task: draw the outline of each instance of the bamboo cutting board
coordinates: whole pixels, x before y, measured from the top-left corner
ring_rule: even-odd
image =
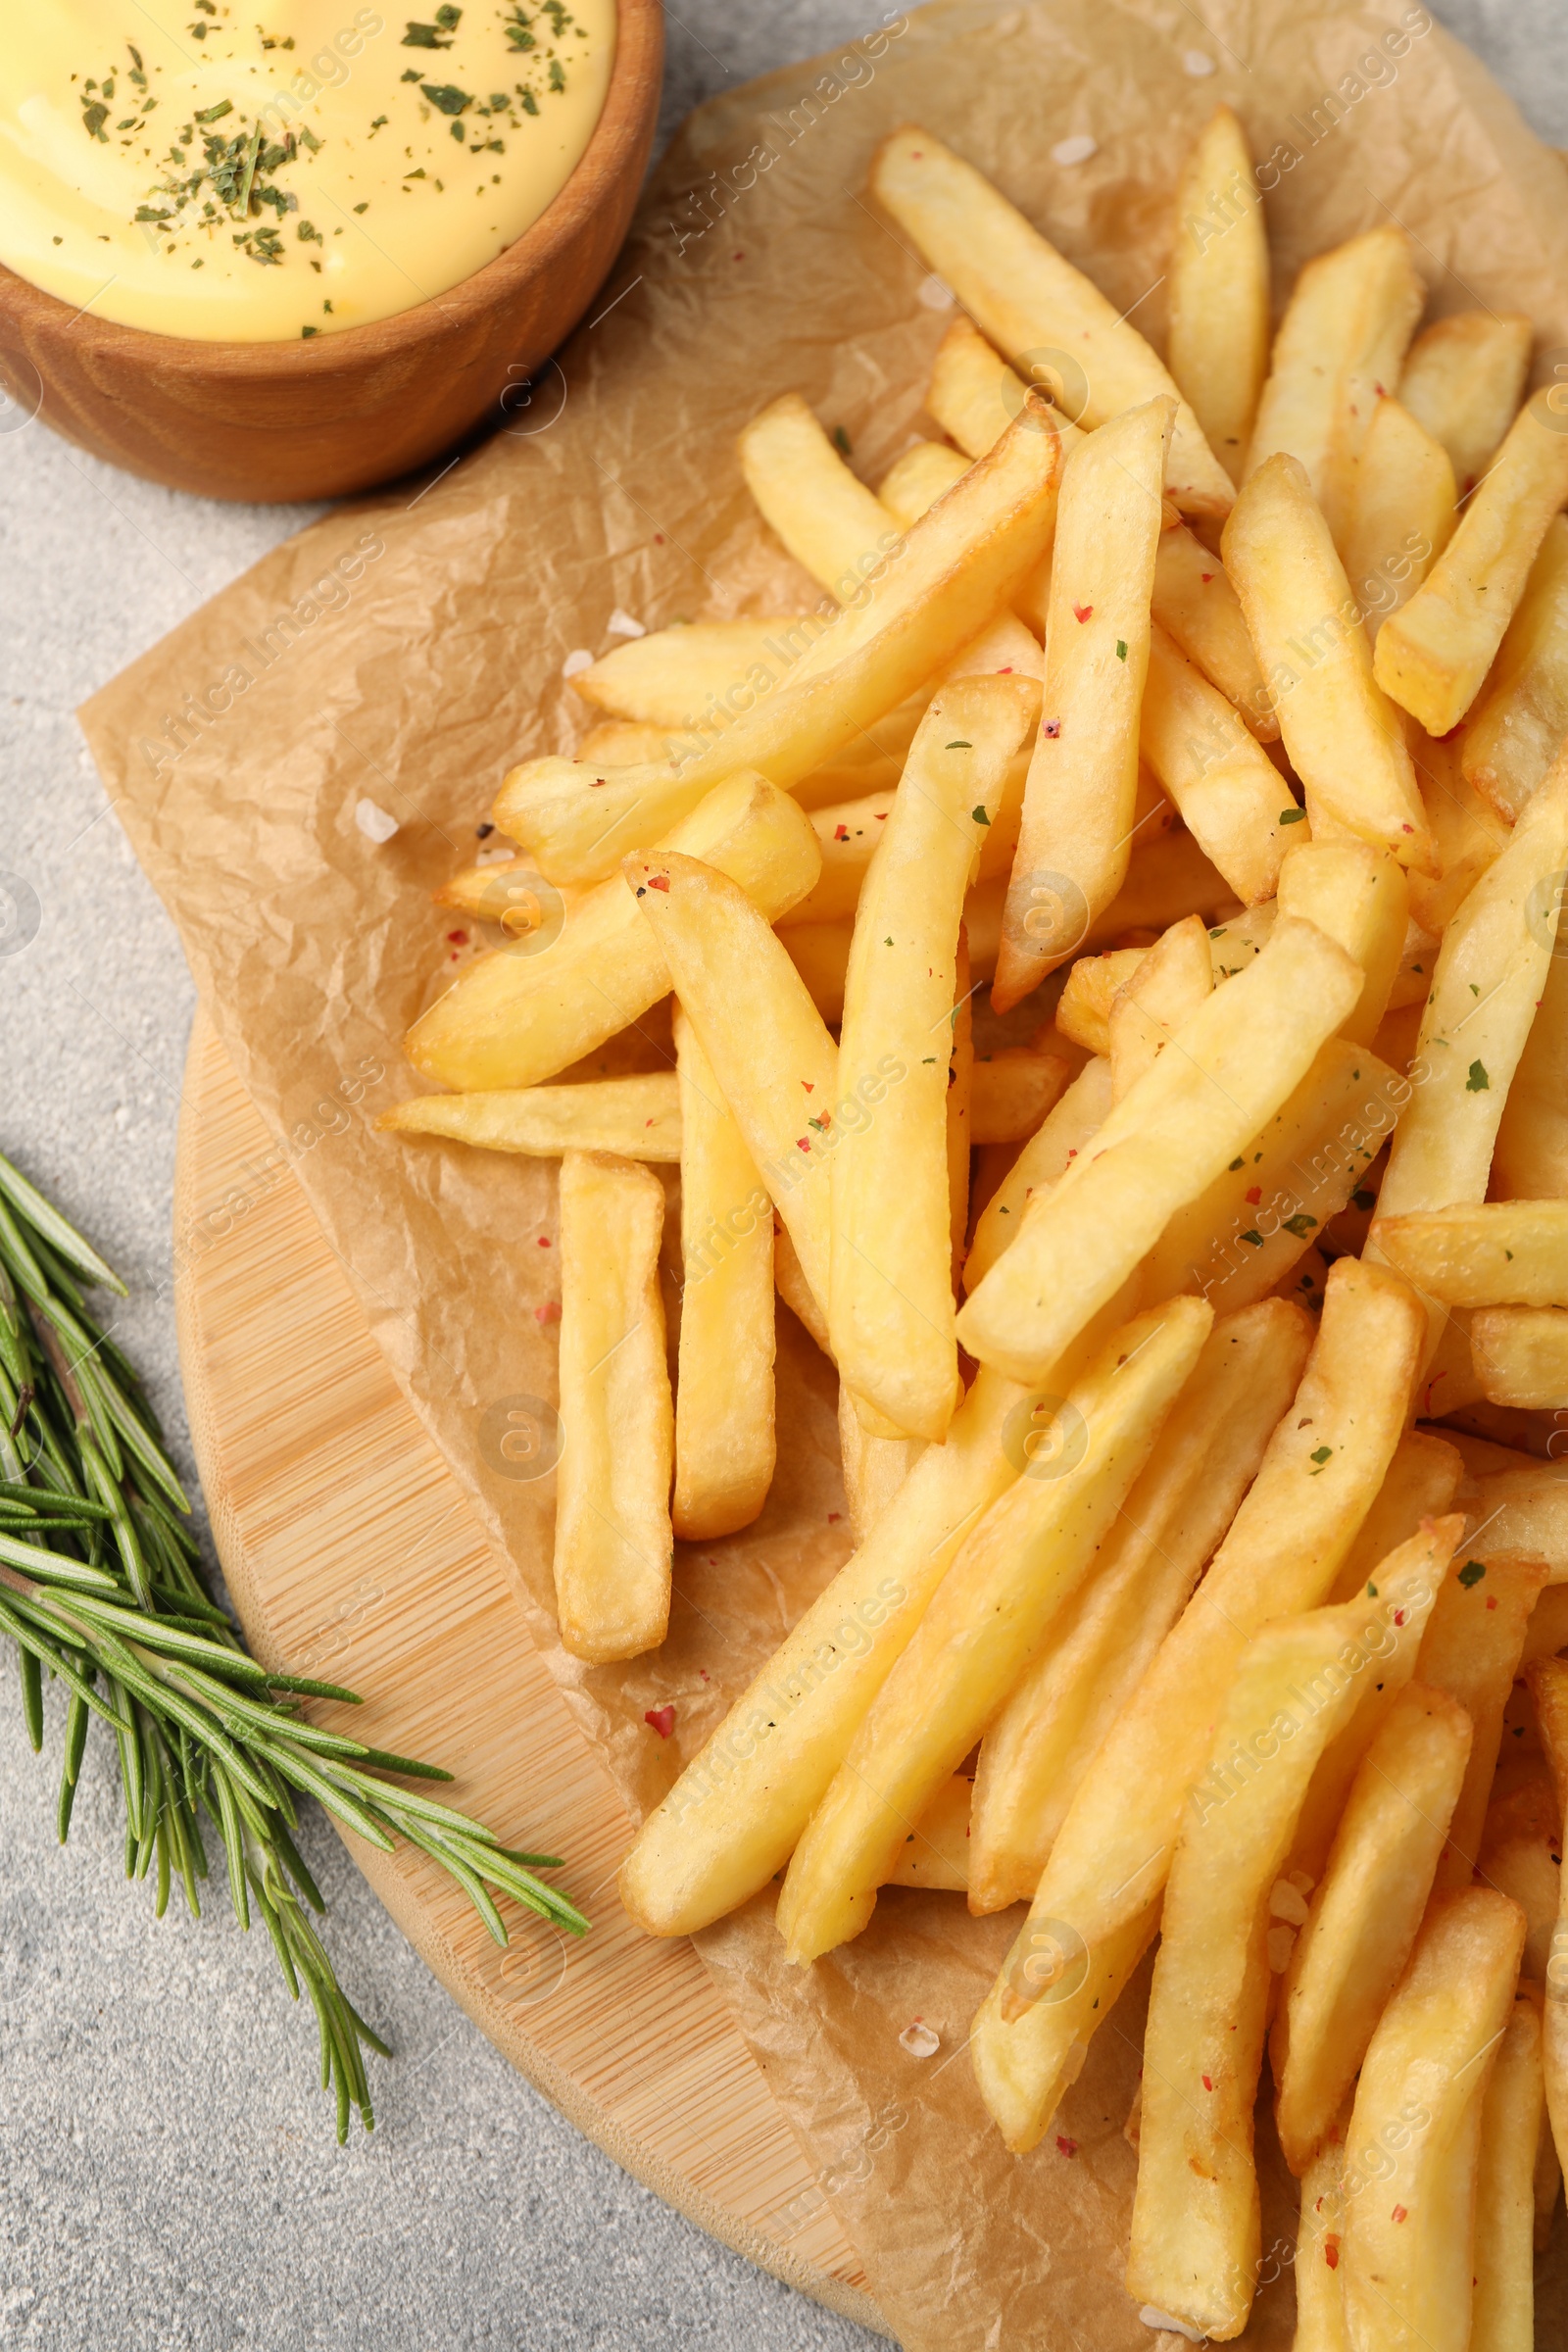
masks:
[[[352,1727],[370,1742],[442,1762],[457,1778],[443,1794],[514,1843],[569,1857],[561,1879],[594,1923],[582,1943],[505,1904],[513,1943],[503,1953],[450,1881],[408,1847],[387,1857],[345,1836],[356,1862],[416,1949],[498,2049],[588,2136],[690,2220],[782,2279],[880,2333],[888,2332],[859,2264],[720,1996],[690,1944],[645,1938],[622,1914],[612,1883],[632,1828],[616,1788],[571,1719],[510,1596],[503,1567],[387,1368],[348,1284],[293,1178],[283,1168],[257,1179],[271,1142],[204,1013],[198,1013],[187,1059],[174,1192],[177,1334],[195,1453],[225,1575],[252,1647],[266,1663],[341,1682],[369,1695]]]

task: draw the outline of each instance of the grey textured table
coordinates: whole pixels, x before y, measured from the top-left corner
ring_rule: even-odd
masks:
[[[339,2152],[317,2082],[314,2024],[286,2003],[263,1934],[239,1935],[217,1888],[205,1921],[153,1920],[148,1892],[122,1883],[120,1803],[104,1742],[92,1742],[69,1848],[53,1841],[57,1709],[44,1761],[30,1757],[8,1669],[0,1705],[0,2343],[33,2347],[358,2347],[406,2352],[473,2345],[625,2352],[845,2352],[877,2339],[810,2305],[697,2232],[617,2169],[512,2073],[408,1949],[318,1815],[303,1842],[331,1904],[326,1936],[350,1993],[398,2050],[393,2066],[372,2063],[378,2128]],[[170,1219],[175,1123],[193,996],[177,943],[117,827],[72,716],[84,697],[306,517],[304,512],[204,505],[114,472],[33,426],[2,436],[0,865],[25,876],[41,906],[36,937],[0,962],[0,1144],[86,1224],[132,1286],[120,1327],[190,1473],[172,1329]],[[664,132],[701,97],[878,22],[877,0],[684,0],[671,16]],[[1488,59],[1544,138],[1568,145],[1568,29],[1557,0],[1437,0],[1437,14]]]

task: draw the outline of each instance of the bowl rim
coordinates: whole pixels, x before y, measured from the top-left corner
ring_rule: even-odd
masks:
[[[604,104],[578,163],[541,214],[492,260],[452,286],[400,312],[320,337],[256,342],[187,338],[91,316],[0,263],[0,310],[28,311],[37,326],[71,333],[167,374],[250,377],[266,381],[329,375],[415,352],[422,344],[484,317],[521,285],[549,267],[601,200],[602,185],[640,164],[651,115],[661,95],[663,52],[663,0],[616,0],[616,46]]]

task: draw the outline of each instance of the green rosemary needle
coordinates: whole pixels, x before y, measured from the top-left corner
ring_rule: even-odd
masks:
[[[0,1631],[18,1650],[25,1726],[35,1752],[43,1747],[43,1680],[57,1679],[69,1692],[57,1830],[66,1840],[91,1717],[109,1726],[117,1744],[124,1802],[126,1876],[154,1878],[160,1918],[177,1877],[193,1915],[208,1869],[203,1815],[223,1847],[230,1902],[243,1928],[260,1915],[293,1999],[304,1989],[318,2021],[322,2085],[334,2090],[340,2144],[354,2109],[374,2128],[362,2047],[391,2053],[348,2000],[305,1907],[320,1915],[325,1905],[295,1845],[296,1792],[313,1796],[364,1839],[388,1852],[400,1837],[429,1855],[466,1891],[498,1944],[509,1939],[492,1888],[573,1936],[589,1925],[570,1900],[534,1874],[562,1867],[560,1858],[504,1848],[482,1824],[398,1782],[451,1780],[451,1774],[311,1724],[298,1709],[307,1696],[363,1703],[341,1686],[270,1672],[252,1657],[206,1587],[185,1519],[190,1508],[131,1364],[84,1308],[85,1286],[125,1292],[113,1270],[39,1192],[0,1155]]]

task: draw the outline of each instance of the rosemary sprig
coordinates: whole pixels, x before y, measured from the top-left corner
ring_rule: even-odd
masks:
[[[44,1676],[69,1691],[57,1828],[66,1840],[91,1717],[106,1723],[117,1741],[125,1809],[125,1875],[154,1878],[160,1918],[177,1877],[194,1916],[208,1869],[203,1815],[222,1845],[231,1903],[243,1928],[259,1913],[293,1999],[304,1989],[318,2020],[322,2084],[335,2092],[339,2143],[346,2139],[351,2110],[374,2128],[362,2047],[391,2053],[348,2000],[305,1909],[322,1914],[325,1905],[295,1845],[296,1792],[311,1795],[370,1844],[389,1852],[400,1836],[428,1855],[464,1888],[500,1945],[509,1939],[492,1888],[575,1936],[589,1924],[568,1898],[534,1875],[561,1860],[503,1847],[483,1825],[397,1782],[451,1780],[451,1774],[311,1724],[298,1709],[308,1696],[363,1703],[341,1686],[270,1672],[252,1657],[206,1587],[185,1519],[190,1508],[131,1364],[84,1308],[84,1286],[125,1292],[112,1269],[38,1191],[0,1155],[0,1630],[18,1649],[24,1720],[34,1751],[42,1749]]]

